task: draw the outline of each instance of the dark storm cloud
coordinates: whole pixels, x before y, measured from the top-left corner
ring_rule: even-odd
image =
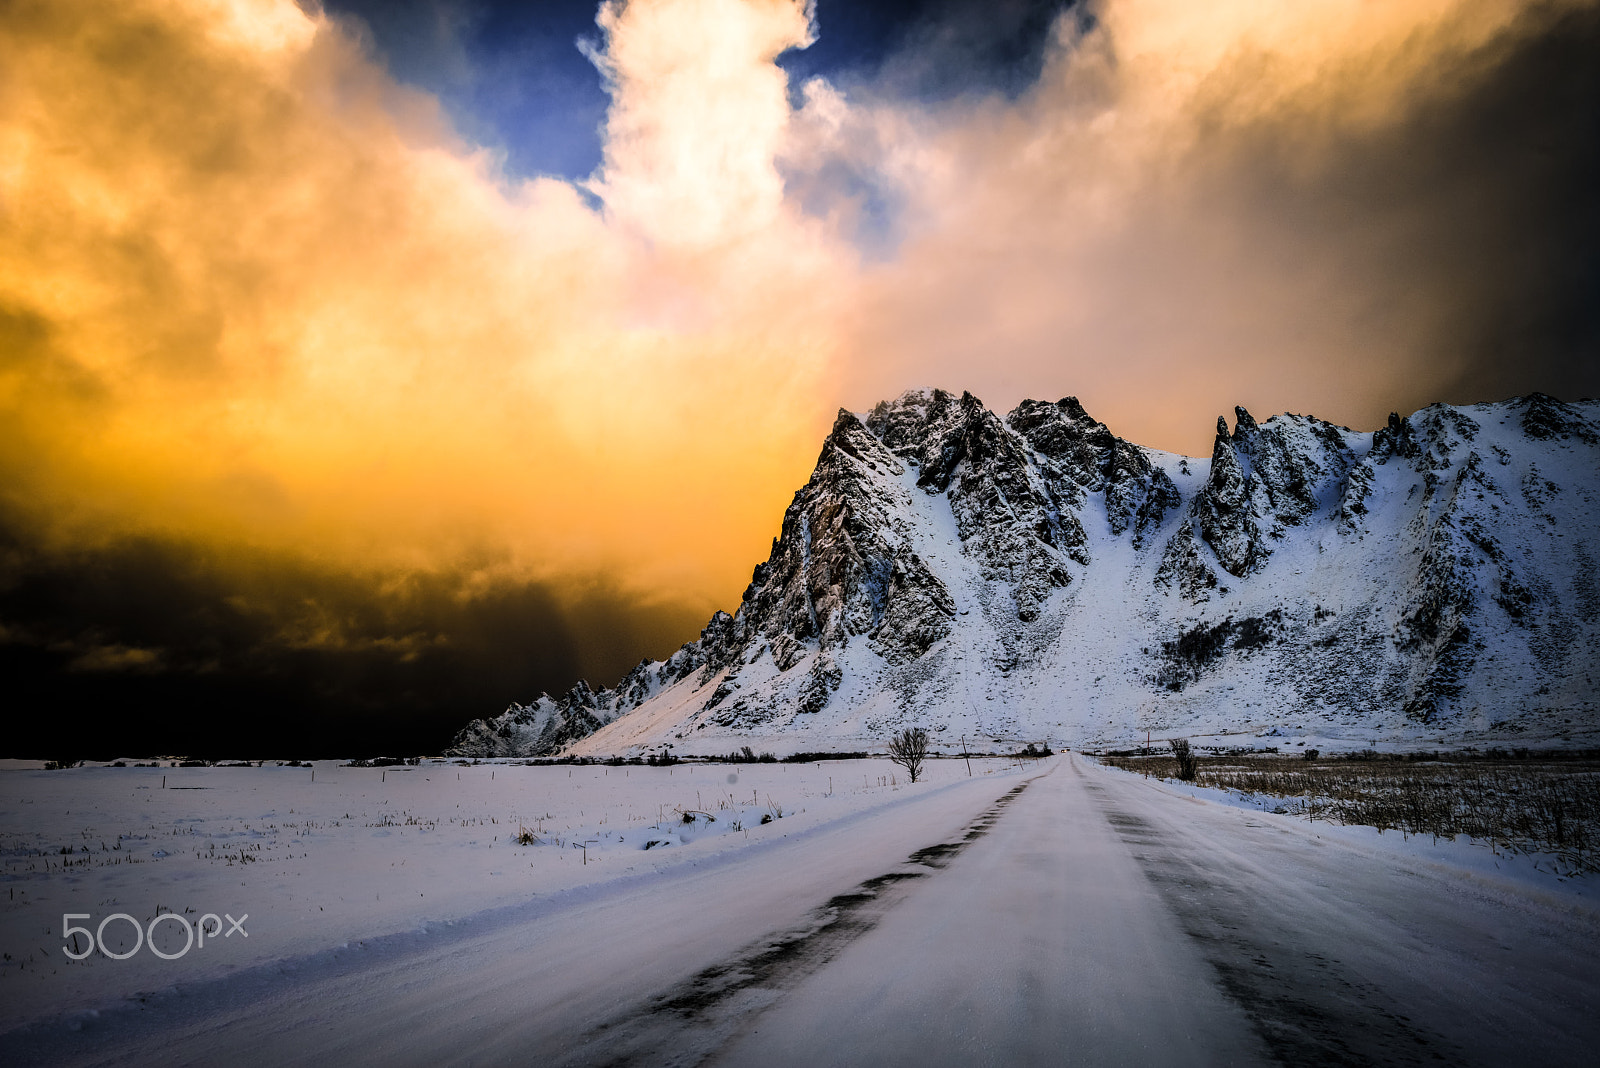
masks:
[[[1243,403],[1256,411],[1308,410],[1360,428],[1439,400],[1488,401],[1535,390],[1570,398],[1600,392],[1597,250],[1600,246],[1600,10],[1591,4],[1369,10],[1370,20],[1351,24],[1334,3],[1280,12],[1248,0],[1195,10],[1163,0],[1101,5],[1106,21],[1066,36],[1035,89],[1010,105],[987,100],[902,122],[886,108],[833,121],[835,152],[813,151],[792,187],[828,207],[829,171],[873,175],[901,160],[919,161],[897,185],[912,221],[851,347],[879,357],[861,367],[852,402],[867,403],[909,379],[968,388],[1003,408],[1023,397],[1072,392],[1135,441],[1193,453],[1204,450],[1212,413]]]
[[[1401,122],[1372,129],[1331,124],[1318,130],[1303,117],[1281,115],[1215,137],[1189,190],[1186,212],[1233,220],[1259,260],[1290,275],[1317,263],[1355,299],[1355,315],[1369,330],[1416,338],[1412,372],[1391,403],[1414,408],[1443,399],[1464,402],[1498,399],[1536,389],[1572,399],[1600,392],[1600,9],[1530,12],[1520,33],[1464,58],[1437,81],[1417,88]]]
[[[1482,399],[1527,392],[1532,384],[1568,398],[1600,395],[1600,9],[1565,12],[1523,47],[1510,51],[1490,76],[1466,95],[1461,108],[1425,111],[1420,137],[1434,144],[1432,160],[1410,173],[1411,189],[1421,202],[1434,189],[1447,190],[1451,211],[1435,218],[1445,239],[1431,259],[1444,276],[1441,289],[1460,283],[1462,322],[1451,346],[1461,353],[1462,365],[1447,394]]]
[[[632,666],[643,650],[663,656],[700,623],[696,609],[639,605],[598,585],[576,595],[531,582],[490,581],[473,572],[358,574],[279,555],[230,553],[146,537],[53,551],[31,541],[15,522],[0,523],[0,677],[5,679],[9,729],[3,755],[40,757],[175,754],[247,757],[437,752],[466,720],[544,691],[561,692],[585,675],[604,685]]]

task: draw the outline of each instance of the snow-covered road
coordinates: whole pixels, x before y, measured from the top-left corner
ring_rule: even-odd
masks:
[[[1090,792],[1077,761],[1071,758],[1029,785],[997,823],[824,969],[803,983],[726,1052],[720,1063],[758,1065],[992,1064],[996,1065],[1260,1063],[1268,1058],[1243,1012],[1224,997],[1198,948],[1189,941]]]
[[[1070,757],[1028,789],[996,827],[817,974],[796,987],[715,1060],[726,1065],[802,1065],[822,1062],[839,1065],[1038,1064],[1592,1064],[1600,1041],[1600,930],[1593,910],[1413,861],[1400,852],[1366,850],[1305,823],[1202,802]]]
[[[140,1005],[0,1035],[0,1059],[7,1063],[768,1064],[1590,1063],[1600,1043],[1600,917],[1580,899],[1535,892],[1407,858],[1300,822],[1204,802],[1069,755],[1030,774],[976,777],[693,866],[616,881],[593,893],[554,898],[163,992]]]

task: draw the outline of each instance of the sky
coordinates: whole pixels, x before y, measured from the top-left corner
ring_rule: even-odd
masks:
[[[969,390],[995,409],[1073,394],[1123,438],[1176,452],[1207,454],[1217,413],[1298,411],[1364,430],[1435,401],[1478,402],[1540,390],[1569,400],[1600,393],[1600,5],[1579,0],[1105,0],[1079,3],[696,0],[522,4],[433,0],[10,0],[0,13],[0,422],[0,670],[14,715],[2,750],[25,755],[436,751],[460,722],[584,678],[605,686],[639,658],[664,656],[738,599],[840,406],[859,411],[912,387]]]

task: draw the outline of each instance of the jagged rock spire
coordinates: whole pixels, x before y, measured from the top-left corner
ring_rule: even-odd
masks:
[[[1256,548],[1258,537],[1250,506],[1251,488],[1238,454],[1239,444],[1228,433],[1225,418],[1219,416],[1209,478],[1193,509],[1200,534],[1212,548],[1223,568],[1231,574],[1241,576],[1252,570],[1258,559]],[[1250,418],[1241,408],[1240,427]],[[1248,426],[1255,428],[1252,419]]]

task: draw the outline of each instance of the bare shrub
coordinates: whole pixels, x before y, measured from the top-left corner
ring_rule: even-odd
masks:
[[[1185,738],[1169,739],[1169,744],[1177,764],[1177,776],[1180,780],[1191,781],[1196,778],[1197,759],[1191,748],[1189,740]]]
[[[907,772],[913,784],[917,781],[928,752],[928,732],[922,727],[906,729],[891,738],[888,747],[888,751],[891,761],[903,767]]]

